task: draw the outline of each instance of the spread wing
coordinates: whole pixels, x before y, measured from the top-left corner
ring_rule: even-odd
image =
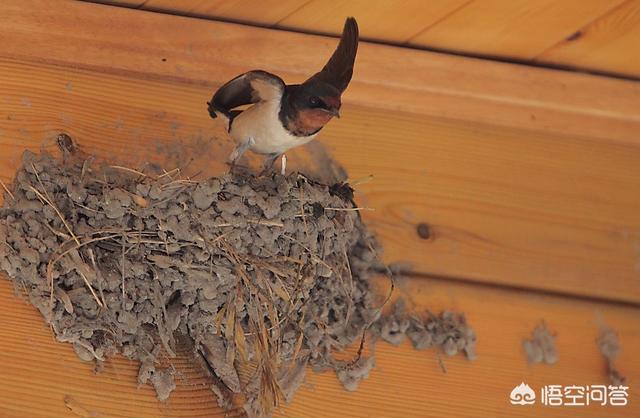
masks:
[[[216,112],[221,113],[231,118],[237,114],[237,111],[232,112],[232,109],[244,105],[256,103],[262,101],[275,100],[279,100],[284,91],[285,83],[281,78],[273,74],[259,70],[255,70],[240,75],[229,81],[217,90],[208,104],[208,109],[212,118],[216,118]]]
[[[356,21],[352,16],[346,19],[341,39],[336,49],[328,62],[321,71],[312,76],[307,82],[319,81],[329,84],[333,86],[342,93],[347,87],[352,77],[354,64],[357,51],[359,36],[358,26]]]

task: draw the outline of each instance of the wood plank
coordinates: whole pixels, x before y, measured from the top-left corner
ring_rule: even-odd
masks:
[[[168,0],[147,0],[142,8],[146,10],[161,11],[169,13],[227,20],[271,26],[306,4],[310,0],[265,0],[261,1],[251,0],[183,0],[179,2]]]
[[[484,0],[471,3],[409,40],[411,45],[484,55],[524,59],[532,59],[548,48],[571,35],[579,28],[599,17],[623,2],[623,0],[566,0],[562,1],[550,0]]]
[[[347,0],[327,2],[322,0],[312,0],[306,5],[279,22],[278,27],[336,35],[340,34],[346,16],[355,16],[358,20],[361,30],[361,35],[364,39],[391,42],[404,43],[418,33],[468,2],[470,0],[438,0],[426,2],[421,0],[408,0],[392,2],[381,0]]]
[[[363,26],[363,38],[388,43],[406,43],[421,48],[432,48],[481,56],[535,60],[539,62],[569,68],[638,78],[640,74],[637,62],[628,53],[638,42],[639,38],[634,10],[638,7],[638,0],[595,0],[584,2],[576,0],[559,2],[540,0],[534,2],[497,0],[476,2],[466,7],[472,0],[434,1],[427,2],[414,0],[390,2],[382,0],[369,1],[277,0],[182,0],[178,2],[171,0],[123,0],[119,1],[87,0],[102,3],[137,7],[144,3],[143,9],[175,14],[226,20],[310,32],[338,35],[344,16],[355,15]],[[589,36],[585,39],[583,35],[588,27]]]
[[[564,40],[536,57],[536,61],[580,68],[585,68],[635,77],[640,76],[640,61],[632,51],[636,51],[640,42],[640,0],[630,0],[606,15],[592,23],[582,28],[573,36]]]
[[[64,9],[52,8],[49,2],[41,0],[5,0],[0,5],[0,10],[5,17],[0,33],[4,41],[0,47],[0,56],[57,63],[111,73],[130,74],[157,79],[179,80],[212,87],[246,70],[260,68],[280,74],[289,82],[298,82],[321,67],[336,45],[334,39],[152,13],[81,2],[68,3]],[[458,57],[386,46],[362,43],[354,79],[345,97],[345,102],[396,111],[534,130],[550,133],[561,132],[637,144],[640,127],[640,85],[632,82]]]
[[[327,2],[322,0],[270,0],[266,1],[246,0],[190,0],[177,2],[170,0],[148,0],[141,9],[184,15],[227,20],[299,30],[306,32],[314,32],[339,36],[346,16],[357,16],[362,29],[360,34],[364,39],[402,43],[468,2],[470,0],[437,0],[426,3],[420,0],[407,0],[392,3],[382,0],[369,1],[365,0]]]
[[[451,309],[464,311],[478,336],[478,360],[470,362],[460,357],[442,357],[447,373],[443,375],[434,351],[415,352],[407,342],[398,348],[381,342],[377,348],[377,366],[355,393],[345,392],[331,373],[317,374],[310,372],[292,404],[284,407],[278,416],[309,417],[428,417],[453,416],[457,417],[506,416],[515,417],[564,416],[573,409],[583,417],[630,417],[640,415],[640,396],[633,384],[640,379],[640,332],[640,310],[634,308],[574,300],[562,297],[532,296],[522,292],[433,280],[412,280],[401,282],[397,293],[411,300],[417,311]],[[0,414],[4,417],[33,417],[72,416],[64,406],[64,396],[70,396],[79,406],[105,417],[200,416],[222,416],[200,374],[181,357],[171,361],[185,375],[167,403],[158,403],[149,387],[136,388],[137,364],[120,358],[109,361],[103,373],[95,375],[90,364],[79,362],[69,345],[54,342],[47,327],[33,308],[15,297],[8,282],[0,276],[0,372]],[[511,406],[507,400],[511,389],[523,381],[539,392],[543,385],[584,385],[607,384],[604,362],[596,348],[595,339],[602,325],[612,326],[619,334],[622,350],[616,365],[631,383],[628,406],[550,407],[537,404],[533,406]],[[543,318],[556,336],[560,362],[554,365],[528,365],[520,344]]]
[[[360,205],[376,209],[362,213],[381,238],[387,261],[409,261],[416,272],[454,276],[473,280],[635,302],[640,301],[639,275],[640,177],[640,147],[569,136],[545,134],[479,124],[464,123],[346,103],[342,118],[329,124],[317,142],[288,154],[291,169],[309,172],[326,165],[320,145],[325,144],[336,159],[347,168],[353,180],[373,174],[376,179],[357,188]],[[140,168],[149,160],[168,168],[189,164],[190,173],[219,174],[232,147],[220,124],[211,120],[204,108],[212,90],[205,86],[158,80],[148,80],[42,64],[0,60],[3,89],[0,94],[0,178],[7,183],[12,178],[24,148],[55,150],[55,135],[64,130],[77,140],[88,153]],[[431,239],[423,240],[415,231],[421,221],[431,225]]]

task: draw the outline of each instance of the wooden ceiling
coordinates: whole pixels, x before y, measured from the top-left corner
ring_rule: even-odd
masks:
[[[631,383],[640,381],[640,204],[640,83],[630,81],[363,43],[359,51],[357,73],[345,96],[344,118],[327,126],[319,140],[288,153],[290,170],[312,174],[328,168],[327,152],[348,170],[363,208],[362,217],[383,245],[386,262],[402,261],[413,270],[396,281],[394,296],[404,297],[411,312],[464,311],[478,335],[478,361],[413,350],[407,340],[400,348],[381,343],[376,349],[376,368],[355,393],[342,390],[332,373],[308,373],[293,403],[284,407],[277,416],[338,418],[451,416],[475,418],[480,416],[563,417],[568,410],[537,405],[516,408],[506,401],[510,389],[524,378],[535,389],[551,384],[580,385],[605,383],[607,369],[594,341],[600,328],[609,325],[619,334],[622,349],[615,363]],[[233,148],[221,122],[209,119],[205,103],[220,84],[246,69],[262,68],[297,83],[319,68],[337,42],[327,38],[80,2],[2,0],[0,37],[0,181],[10,185],[23,150],[58,152],[55,139],[59,131],[68,133],[85,153],[129,167],[184,167],[184,174],[202,179],[228,170],[223,161]],[[219,410],[207,379],[186,352],[166,361],[175,367],[178,387],[168,402],[158,402],[148,385],[136,389],[139,364],[116,356],[96,376],[93,363],[78,361],[70,344],[56,344],[38,311],[15,296],[15,290],[0,272],[0,417],[103,416],[134,417],[239,417]],[[561,360],[553,366],[528,364],[521,346],[524,337],[543,319],[556,335]],[[636,387],[625,407],[591,405],[580,409],[580,417],[640,417]],[[379,295],[388,295],[389,279],[372,281]],[[417,235],[418,224],[429,225],[429,239]],[[356,346],[343,357],[355,356]]]
[[[354,15],[360,23],[362,37],[366,39],[423,48],[530,63],[543,64],[635,78],[640,77],[640,58],[629,51],[637,51],[640,44],[640,0],[406,0],[400,1],[372,0],[347,0],[339,1],[317,0],[120,0],[112,1],[98,0],[99,2],[177,14],[236,21],[264,26],[338,35],[345,16]]]

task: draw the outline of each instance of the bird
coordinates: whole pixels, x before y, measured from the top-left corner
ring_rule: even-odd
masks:
[[[324,67],[301,84],[285,84],[284,80],[278,76],[263,70],[254,70],[246,72],[228,81],[217,90],[207,104],[210,118],[220,117],[226,120],[228,134],[237,144],[228,159],[229,165],[233,168],[242,155],[248,150],[258,154],[266,155],[261,174],[267,173],[278,158],[282,155],[282,173],[284,174],[287,157],[283,154],[290,149],[310,142],[331,119],[340,117],[341,98],[352,78],[359,39],[359,29],[355,18],[349,16],[345,21],[341,38],[335,50]],[[246,105],[251,105],[244,110],[236,109]]]

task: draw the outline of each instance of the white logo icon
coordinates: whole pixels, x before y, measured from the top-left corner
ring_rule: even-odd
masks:
[[[518,405],[527,405],[534,404],[536,396],[534,391],[526,384],[523,382],[517,386],[511,391],[510,396],[510,400],[511,404]]]

